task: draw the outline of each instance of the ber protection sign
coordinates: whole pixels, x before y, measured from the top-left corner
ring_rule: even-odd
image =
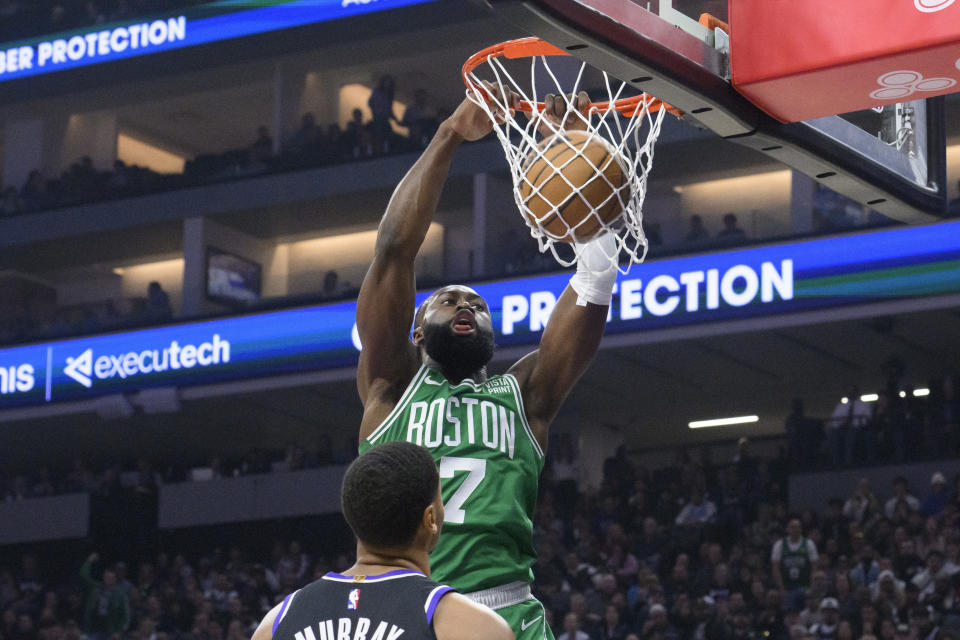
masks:
[[[106,62],[248,36],[433,1],[429,0],[273,0],[252,3],[248,0],[222,0],[193,7],[180,14],[152,16],[141,20],[112,23],[20,41],[0,44],[0,82],[93,65]]]
[[[658,260],[634,266],[627,275],[620,275],[608,315],[607,333],[649,332],[660,329],[768,316],[894,299],[960,293],[960,221]],[[184,386],[302,371],[355,366],[361,346],[355,324],[356,302],[348,302],[217,319],[92,337],[0,349],[0,408],[83,398],[159,386]],[[536,345],[571,274],[566,272],[471,285],[488,301],[499,345]],[[417,295],[417,305],[432,292],[424,290]]]

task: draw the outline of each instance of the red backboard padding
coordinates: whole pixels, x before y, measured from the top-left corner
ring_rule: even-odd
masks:
[[[960,91],[960,0],[729,0],[732,82],[738,91],[771,116],[788,123]]]

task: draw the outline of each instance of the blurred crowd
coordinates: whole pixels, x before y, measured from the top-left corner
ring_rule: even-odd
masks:
[[[149,16],[155,13],[180,9],[204,3],[209,0],[0,0],[0,42],[8,41],[88,27],[93,27],[109,22],[120,21]]]
[[[296,443],[289,443],[282,449],[254,448],[239,456],[182,456],[170,460],[158,467],[145,457],[124,462],[112,461],[99,464],[83,458],[75,458],[65,467],[41,466],[29,472],[15,473],[6,477],[2,500],[9,502],[73,493],[87,493],[97,496],[118,496],[137,493],[156,493],[160,485],[167,484],[293,471],[348,463],[356,456],[356,440],[352,437],[334,445],[327,436],[321,436],[315,447],[307,449]]]
[[[696,461],[681,450],[673,463],[654,470],[638,466],[622,448],[603,464],[603,481],[595,488],[579,484],[580,462],[572,438],[558,433],[543,480],[534,529],[538,556],[534,589],[559,640],[954,640],[958,637],[960,570],[960,502],[954,478],[947,489],[941,472],[917,496],[902,478],[876,491],[863,479],[850,496],[831,499],[822,508],[791,512],[785,500],[787,458],[762,459],[751,454],[749,443],[741,442],[734,458],[716,463],[709,454]],[[70,571],[44,566],[42,559],[25,552],[0,569],[0,638],[22,640],[98,638],[232,640],[249,637],[261,616],[286,594],[330,570],[341,571],[352,563],[353,550],[349,542],[319,544],[309,538],[276,542],[268,553],[235,542],[209,548],[164,548],[127,556],[77,555]]]
[[[632,465],[627,456],[616,456],[605,463],[603,484],[596,492],[570,492],[569,469],[560,453],[554,455],[553,476],[546,485],[537,518],[538,552],[536,591],[544,600],[559,640],[762,640],[930,640],[957,636],[960,607],[956,594],[960,569],[960,493],[943,489],[943,474],[935,474],[930,487],[913,499],[903,478],[882,489],[882,499],[875,496],[866,480],[858,483],[849,499],[833,498],[819,510],[790,511],[783,494],[788,459],[761,460],[752,456],[745,441],[732,461],[715,465],[709,458],[696,462],[682,454],[670,468],[651,471]]]
[[[0,216],[7,216],[147,194],[267,174],[347,162],[386,155],[421,150],[427,145],[446,112],[432,104],[425,89],[415,89],[412,100],[400,115],[394,112],[395,80],[386,74],[376,84],[368,101],[370,115],[367,119],[360,108],[355,109],[345,127],[335,124],[318,124],[313,113],[304,113],[296,131],[276,146],[268,126],[260,126],[248,145],[220,153],[202,154],[187,162],[183,174],[160,174],[143,167],[128,165],[118,159],[110,170],[97,169],[90,157],[82,157],[57,178],[48,178],[38,170],[32,171],[24,184],[0,186]]]
[[[16,290],[6,291],[4,283],[0,283],[0,345],[19,342],[49,339],[163,323],[172,319],[174,314],[168,294],[158,282],[150,282],[144,296],[109,299],[102,302],[62,306],[58,305],[54,291],[39,287],[31,291]]]
[[[0,568],[0,606],[3,610],[0,638],[20,640],[105,640],[121,638],[156,640],[179,638],[202,640],[248,640],[263,614],[283,595],[330,570],[342,571],[350,565],[346,551],[334,553],[330,559],[309,556],[295,539],[285,544],[277,542],[269,556],[253,561],[245,550],[235,545],[224,551],[220,548],[189,558],[186,552],[163,552],[132,564],[93,551],[76,567],[74,576],[49,583],[36,556],[24,553],[18,566]]]

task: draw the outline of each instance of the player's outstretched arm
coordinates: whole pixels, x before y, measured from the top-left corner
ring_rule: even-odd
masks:
[[[450,592],[440,600],[433,618],[433,628],[438,640],[516,640],[513,631],[501,617],[485,606],[480,605],[457,593]]]
[[[588,301],[583,307],[577,303],[579,296],[572,286],[568,285],[551,314],[549,322],[543,333],[539,349],[529,354],[516,363],[509,371],[516,376],[521,387],[527,419],[541,447],[546,448],[549,427],[570,391],[586,370],[597,352],[605,327],[609,304],[596,304]]]
[[[601,342],[617,270],[609,257],[617,253],[614,237],[608,234],[591,241],[582,247],[577,272],[555,306],[541,340],[539,349],[521,359],[510,370],[517,378],[522,390],[526,414],[535,436],[542,447],[546,448],[548,428],[566,397],[592,361]],[[554,123],[553,129],[546,127],[541,130],[548,132],[560,125],[568,129],[584,126],[583,121],[565,112],[571,107],[584,112],[590,102],[586,93],[581,92],[575,99],[549,95],[545,97],[545,117]]]
[[[362,401],[367,405],[372,388],[379,383],[385,383],[390,387],[404,387],[416,370],[416,352],[408,337],[415,299],[414,262],[432,219],[453,155],[463,138],[447,123],[443,124],[428,147],[396,188],[379,226],[372,263],[363,281],[357,302],[357,327],[362,347],[358,370],[358,390]]]
[[[428,147],[396,188],[379,226],[373,261],[362,283],[357,306],[357,326],[362,348],[358,369],[358,391],[370,420],[365,419],[360,434],[362,440],[379,421],[370,405],[383,401],[385,407],[396,401],[414,374],[419,363],[416,351],[408,338],[415,300],[414,262],[435,212],[455,151],[462,141],[480,139],[492,130],[492,123],[481,108],[466,99],[442,125]]]

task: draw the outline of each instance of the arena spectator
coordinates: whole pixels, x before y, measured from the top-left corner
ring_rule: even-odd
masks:
[[[130,624],[130,606],[127,594],[118,583],[115,571],[108,568],[103,571],[101,582],[92,576],[92,566],[99,561],[99,554],[94,553],[89,556],[80,569],[80,576],[86,588],[86,604],[84,610],[84,629],[91,640],[107,640],[125,632]]]
[[[899,551],[894,558],[894,566],[895,574],[901,576],[906,580],[912,580],[913,576],[922,571],[925,565],[922,559],[916,552],[916,546],[913,539],[906,537],[899,542],[898,547]],[[906,536],[905,529],[900,528]]]
[[[564,632],[559,636],[557,640],[591,640],[590,636],[586,633],[580,630],[580,623],[579,616],[574,612],[570,612],[564,617],[563,626]]]
[[[820,621],[812,626],[809,631],[819,640],[837,640],[838,627],[839,621],[839,606],[837,600],[832,597],[827,597],[822,599],[819,606],[820,616]]]
[[[737,216],[733,213],[727,213],[722,217],[723,229],[717,233],[717,240],[724,245],[734,245],[743,243],[746,239],[746,234],[738,225]]]
[[[796,606],[802,601],[805,591],[809,586],[813,567],[818,560],[818,551],[814,542],[802,535],[802,526],[799,517],[790,517],[786,529],[787,535],[774,543],[770,556],[772,577],[776,586],[787,595],[790,606]]]
[[[616,605],[612,604],[608,604],[605,608],[603,621],[598,628],[598,632],[596,635],[596,640],[624,640],[630,631],[628,625],[622,620],[620,611]]]
[[[390,121],[397,121],[393,108],[395,92],[395,83],[393,77],[389,75],[383,75],[372,92],[368,101],[368,105],[372,114],[371,130],[373,137],[373,144],[377,154],[390,153],[393,134]]]
[[[709,235],[703,223],[701,215],[692,215],[689,220],[689,226],[688,231],[684,238],[685,243],[694,245],[703,244],[709,241]]]
[[[871,589],[871,598],[881,611],[883,618],[894,617],[898,609],[903,603],[905,598],[903,581],[897,580],[893,572],[887,568],[879,572],[878,578]]]
[[[922,503],[921,512],[925,517],[935,516],[939,515],[946,505],[948,497],[946,486],[946,480],[943,472],[937,471],[932,475],[930,483],[930,491]]]
[[[320,131],[316,124],[314,115],[310,112],[303,114],[301,121],[301,125],[291,138],[289,145],[289,149],[293,154],[303,155],[313,150],[318,144],[320,137]]]
[[[822,618],[821,613],[821,603],[820,594],[807,592],[804,597],[805,606],[798,614],[797,619],[800,624],[809,631],[821,622]]]
[[[916,640],[934,640],[940,628],[934,622],[930,608],[922,604],[918,604],[911,608],[909,612],[909,624]]]
[[[160,322],[170,320],[173,316],[168,294],[163,289],[158,281],[149,282],[147,294],[147,313],[152,320]]]
[[[884,513],[888,519],[893,519],[896,508],[899,503],[903,503],[911,511],[918,511],[920,508],[920,501],[908,491],[908,481],[902,476],[897,476],[893,482],[893,496],[886,501],[884,508]]]
[[[870,587],[876,582],[879,577],[880,571],[879,565],[875,559],[873,546],[869,543],[864,543],[861,547],[857,558],[858,562],[849,572],[851,582],[854,589],[862,587]]]
[[[701,488],[697,488],[691,491],[690,501],[685,504],[675,519],[676,524],[687,527],[700,527],[713,520],[717,512],[716,505],[705,497],[705,493]]]
[[[324,276],[322,288],[322,294],[325,299],[336,299],[340,294],[339,274],[334,270],[328,270]]]
[[[400,124],[409,130],[409,140],[412,147],[419,149],[425,148],[434,135],[438,126],[438,121],[435,110],[430,106],[426,89],[418,88],[414,93],[414,98],[412,103],[406,107]]]
[[[831,450],[833,466],[837,468],[843,465],[852,465],[855,457],[854,452],[865,445],[864,438],[862,434],[872,415],[869,405],[861,400],[859,388],[852,384],[847,390],[847,394],[836,406],[831,417],[828,430],[828,436]]]
[[[936,549],[931,549],[926,556],[925,568],[913,577],[912,582],[918,587],[919,591],[918,597],[920,602],[924,602],[934,593],[935,583],[938,578],[945,577],[950,577],[944,569],[944,557],[942,552]]]
[[[39,211],[50,207],[54,202],[54,197],[48,192],[47,184],[39,170],[32,170],[29,175],[26,183],[19,194],[27,211]]]
[[[879,509],[879,502],[873,492],[869,478],[863,477],[858,482],[852,494],[844,504],[843,511],[844,517],[851,521],[858,523],[864,522],[868,515],[877,513]]]
[[[368,157],[374,155],[374,145],[371,127],[364,123],[363,118],[363,113],[361,109],[356,108],[352,111],[351,120],[347,123],[346,128],[341,137],[343,144],[353,158]]]
[[[655,603],[649,609],[649,615],[641,630],[640,636],[641,640],[675,640],[679,637],[677,631],[671,624],[668,619],[666,609],[664,605],[660,603]]]

